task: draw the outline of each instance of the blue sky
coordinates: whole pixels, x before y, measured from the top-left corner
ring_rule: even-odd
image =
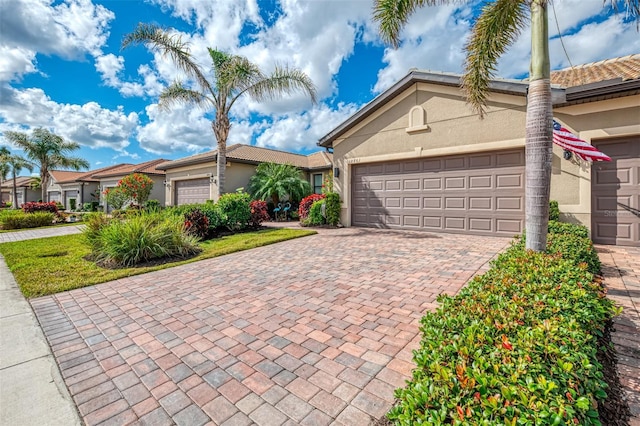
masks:
[[[180,33],[199,62],[208,69],[206,46],[213,47],[246,56],[268,72],[276,63],[294,66],[306,71],[317,85],[320,102],[314,106],[302,95],[259,105],[247,98],[235,105],[229,143],[244,143],[302,153],[317,151],[316,141],[404,75],[413,67],[460,73],[464,57],[462,47],[480,2],[454,2],[451,6],[420,9],[406,26],[398,50],[382,45],[371,17],[372,1],[366,0],[259,0],[64,0],[0,0],[0,145],[9,145],[1,134],[8,130],[28,131],[43,126],[83,146],[79,154],[90,162],[93,168],[125,162],[136,163],[156,158],[174,159],[215,148],[215,140],[204,111],[182,106],[168,111],[157,110],[157,98],[162,89],[181,76],[171,63],[141,46],[120,50],[121,39],[141,22],[158,24]],[[640,52],[640,40],[634,23],[612,13],[600,0],[562,0],[555,5],[558,22],[550,15],[552,69],[570,66],[558,38],[558,27],[573,65]],[[529,38],[526,30],[499,64],[499,76],[523,78],[528,70]]]

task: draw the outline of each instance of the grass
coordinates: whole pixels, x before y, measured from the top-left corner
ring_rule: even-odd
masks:
[[[0,228],[0,234],[4,233],[8,233],[24,231],[28,231],[49,228],[53,228],[69,226],[76,226],[81,225],[84,223],[82,222],[61,222],[63,223],[54,224],[41,227],[29,228],[14,229],[6,230]]]
[[[117,279],[172,267],[292,239],[315,234],[315,231],[289,229],[281,228],[236,234],[199,243],[203,250],[199,255],[188,259],[150,266],[124,268],[120,269],[105,269],[90,261],[83,259],[91,252],[88,245],[81,234],[6,243],[0,244],[0,252],[4,257],[22,292],[28,299],[97,284]]]

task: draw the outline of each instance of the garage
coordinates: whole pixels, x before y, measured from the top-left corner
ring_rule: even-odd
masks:
[[[61,203],[61,192],[59,191],[50,191],[52,192],[48,192],[49,200],[51,202],[56,202]]]
[[[416,159],[381,163],[359,164],[352,165],[352,225],[356,226],[405,229],[485,235],[496,235],[511,236],[523,232],[525,215],[524,194],[524,149]]]
[[[634,246],[640,246],[640,136],[602,141],[593,141],[597,148],[611,157],[613,161],[595,163],[592,168],[592,238],[595,243]]]
[[[175,205],[203,203],[211,198],[210,191],[210,181],[208,177],[206,178],[175,181]]]
[[[71,190],[69,191],[64,191],[64,205],[67,210],[72,210],[77,209],[83,207],[79,205],[78,204],[78,191],[76,190]],[[72,206],[72,201],[70,200],[75,200]]]

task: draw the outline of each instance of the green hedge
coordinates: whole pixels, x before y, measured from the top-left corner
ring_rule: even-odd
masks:
[[[5,230],[29,228],[33,228],[52,225],[55,218],[55,213],[45,212],[25,213],[20,210],[14,210],[14,213],[6,214],[2,214],[0,217],[0,227]]]
[[[430,424],[490,425],[553,424],[599,425],[597,402],[606,397],[602,368],[595,357],[598,351],[597,340],[615,309],[594,279],[596,264],[591,241],[580,235],[580,228],[572,232],[549,234],[549,253],[526,252],[520,239],[496,259],[487,273],[474,279],[455,297],[442,296],[438,299],[441,305],[435,313],[427,313],[421,320],[422,341],[419,349],[414,352],[415,371],[406,387],[395,392],[398,402],[388,415],[389,419],[401,425]],[[562,225],[565,232],[571,227]]]
[[[340,199],[339,194],[331,192],[326,195],[326,220],[329,225],[335,226],[340,223],[340,209],[341,211],[340,203]]]

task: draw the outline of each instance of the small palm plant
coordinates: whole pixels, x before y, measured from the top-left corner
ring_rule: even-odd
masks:
[[[255,175],[250,179],[249,190],[254,198],[266,200],[270,198],[276,207],[282,198],[288,197],[293,201],[299,200],[311,193],[311,188],[309,182],[305,179],[301,170],[294,166],[289,164],[263,163],[257,167]]]

